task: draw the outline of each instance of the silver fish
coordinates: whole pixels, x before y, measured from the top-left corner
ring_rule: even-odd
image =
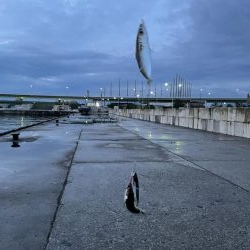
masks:
[[[138,207],[139,199],[139,185],[138,178],[136,173],[132,173],[131,177],[126,189],[125,194],[124,201],[127,208],[130,212],[135,213],[143,213],[145,212]],[[135,203],[135,199],[133,187],[134,185],[136,189],[136,205]]]
[[[136,40],[136,58],[138,65],[139,69],[142,74],[147,80],[148,84],[152,81],[151,76],[151,51],[149,43],[148,35],[144,21],[142,20],[141,25],[140,23],[139,27]]]

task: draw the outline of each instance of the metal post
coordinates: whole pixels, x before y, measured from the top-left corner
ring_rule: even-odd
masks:
[[[129,93],[128,92],[128,79],[127,82],[127,98]]]
[[[187,97],[187,84],[185,79],[185,97]]]
[[[119,79],[119,98],[120,96],[120,77]]]
[[[112,97],[112,91],[113,93],[112,88],[112,80],[110,83],[110,97]]]
[[[182,78],[181,83],[181,96],[184,97],[184,84],[183,86],[184,82],[184,79],[182,77],[181,80]]]
[[[177,80],[178,76],[179,75],[176,75],[175,84],[175,97],[179,96],[178,95],[178,78]]]
[[[136,86],[137,88],[137,83],[135,79],[135,89],[134,94],[136,98],[137,92],[137,90]]]
[[[172,94],[172,114],[173,116],[173,112],[174,100],[174,89],[175,85],[174,87],[175,79],[175,77],[172,85],[173,89]]]

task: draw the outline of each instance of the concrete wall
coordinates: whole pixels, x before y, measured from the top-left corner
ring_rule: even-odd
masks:
[[[150,110],[132,109],[128,110],[124,109],[116,110],[110,110],[111,114],[119,115],[132,118],[166,124],[185,127],[203,130],[236,136],[250,138],[250,108],[223,108],[184,108],[174,109],[170,108]]]

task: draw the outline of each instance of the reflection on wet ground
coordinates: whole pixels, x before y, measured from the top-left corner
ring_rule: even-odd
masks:
[[[58,127],[54,122],[20,131],[19,140],[15,141],[11,135],[0,137],[0,150],[1,154],[0,177],[1,182],[0,197],[0,218],[1,222],[0,233],[0,244],[2,249],[75,249],[213,249],[250,249],[250,188],[249,153],[250,139],[240,138],[128,119],[116,124],[112,123],[94,124],[86,126],[81,124],[59,123]],[[135,168],[138,173],[140,185],[140,206],[147,211],[144,216],[130,214],[123,205],[124,190],[131,172]]]
[[[55,121],[20,131],[19,139],[15,142],[11,134],[0,137],[0,152],[1,157],[0,172],[1,189],[0,194],[0,218],[1,222],[0,233],[0,241],[1,249],[43,249],[46,241],[51,222],[53,218],[57,205],[57,200],[62,189],[63,185],[81,128],[79,125],[64,125],[56,126]]]

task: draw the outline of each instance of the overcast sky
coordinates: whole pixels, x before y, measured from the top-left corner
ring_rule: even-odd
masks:
[[[202,88],[202,96],[206,96],[209,91],[213,97],[226,97],[245,96],[250,89],[250,0],[120,0],[0,0],[0,93],[66,94],[84,95],[89,88],[91,96],[100,94],[100,88],[106,89],[106,95],[110,95],[110,82],[113,87],[113,96],[118,94],[118,79],[121,78],[122,95],[126,93],[126,81],[129,81],[130,94],[134,85],[134,81],[141,82],[143,78],[140,73],[135,58],[135,41],[140,20],[144,18],[148,32],[150,45],[153,51],[152,56],[152,77],[158,88],[166,82],[172,83],[176,72],[193,84],[193,95],[199,96]]]

